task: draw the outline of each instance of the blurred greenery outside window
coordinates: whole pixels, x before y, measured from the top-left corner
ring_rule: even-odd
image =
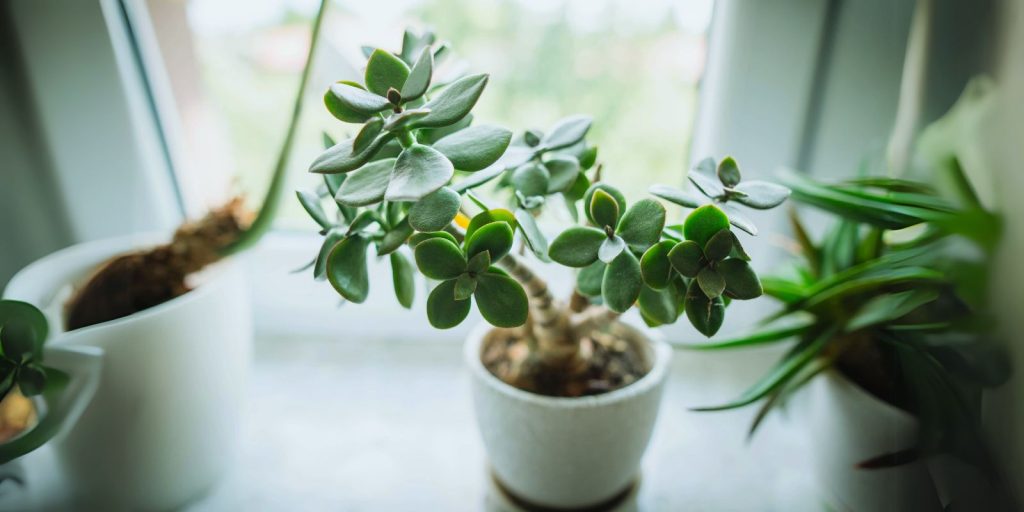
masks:
[[[542,129],[567,114],[587,113],[596,119],[589,139],[598,146],[605,177],[634,200],[644,196],[650,183],[682,184],[697,105],[697,87],[705,65],[706,37],[714,0],[408,0],[392,1],[332,0],[291,165],[290,189],[314,187],[318,178],[305,173],[309,161],[322,151],[320,132],[325,130],[338,140],[355,134],[357,126],[339,123],[322,108],[321,96],[332,81],[360,76],[364,59],[358,49],[365,44],[397,51],[404,27],[429,28],[453,45],[455,58],[445,65],[492,74],[474,122],[503,125],[519,132],[527,128]],[[187,0],[149,0],[150,10],[181,124],[181,152],[187,153],[176,171],[191,213],[222,200],[229,191],[247,194],[252,204],[262,196],[285,129],[309,37],[309,23],[317,7],[317,0]],[[278,227],[312,229],[296,201],[286,201]]]

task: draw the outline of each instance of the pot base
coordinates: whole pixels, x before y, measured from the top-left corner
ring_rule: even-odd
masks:
[[[588,506],[576,508],[551,507],[534,503],[517,495],[508,488],[493,471],[489,469],[488,473],[495,488],[502,497],[518,509],[524,512],[613,512],[629,500],[634,498],[640,486],[640,476],[634,479],[620,492],[603,502]]]

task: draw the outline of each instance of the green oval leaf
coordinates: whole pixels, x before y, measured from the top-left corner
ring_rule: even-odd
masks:
[[[409,67],[399,58],[391,53],[381,49],[375,49],[368,59],[365,74],[365,82],[368,90],[385,98],[389,88],[401,90],[410,73]]]
[[[690,284],[685,297],[685,311],[690,322],[698,331],[708,337],[712,337],[720,328],[724,320],[725,312],[724,302],[720,296],[713,299],[707,297],[696,280]]]
[[[599,260],[584,268],[577,274],[576,286],[577,290],[582,294],[589,297],[599,297],[601,294],[601,287],[605,270],[607,265]]]
[[[350,100],[342,100],[334,91],[332,86],[324,93],[323,100],[325,106],[331,115],[344,122],[353,123],[362,123],[370,118],[372,114],[349,106],[351,102]],[[335,145],[335,142],[324,132],[325,148]],[[362,87],[357,84],[350,82],[338,82],[337,84],[345,85],[362,90]]]
[[[540,145],[548,150],[560,149],[575,144],[584,138],[592,123],[592,119],[588,116],[577,115],[565,118],[557,122],[547,134],[540,140]]]
[[[437,232],[415,233],[409,239],[410,246],[414,248],[424,241],[436,238],[441,238],[449,241],[458,248],[458,242],[453,234],[443,231],[435,231]]]
[[[763,181],[746,181],[736,186],[734,189],[746,195],[737,197],[734,200],[752,208],[761,209],[770,209],[780,205],[790,196],[791,190],[781,185]]]
[[[18,386],[23,395],[27,397],[32,397],[40,394],[44,391],[46,382],[46,374],[42,368],[35,365],[30,364],[21,366],[18,371]]]
[[[447,329],[457,326],[467,317],[471,307],[471,300],[455,300],[455,293],[456,279],[452,279],[441,282],[430,294],[427,301],[427,314],[430,324],[436,329]]]
[[[629,250],[621,252],[612,262],[607,265],[602,282],[602,294],[606,306],[613,311],[624,314],[637,300],[643,286],[643,282],[639,262]]]
[[[580,175],[580,165],[577,159],[568,156],[556,155],[547,159],[544,163],[548,170],[550,175],[547,192],[549,194],[559,192],[565,192],[572,188],[577,181]]]
[[[514,188],[525,196],[542,196],[546,195],[548,189],[550,178],[550,174],[546,167],[542,164],[534,162],[528,162],[516,168],[511,175],[511,182]]]
[[[688,193],[673,187],[658,184],[652,186],[648,189],[651,194],[666,200],[675,204],[689,208],[697,208],[701,206],[702,201],[696,197]]]
[[[381,147],[385,143],[392,138],[392,134],[381,134],[359,153],[353,152],[354,138],[343,141],[321,153],[312,163],[309,169],[310,172],[323,174],[344,173],[357,169],[367,163]]]
[[[614,229],[617,225],[620,212],[618,203],[612,196],[603,190],[598,189],[592,195],[588,206],[590,217],[598,227],[609,227]]]
[[[689,278],[694,278],[707,263],[701,248],[697,243],[689,240],[685,240],[675,245],[669,253],[668,256],[673,267],[682,275]]]
[[[429,47],[425,47],[416,61],[409,73],[409,74],[400,90],[403,102],[413,101],[421,97],[427,90],[429,86],[433,69],[433,55]]]
[[[522,287],[513,279],[507,276],[490,273],[485,273],[478,276],[476,289],[474,295],[481,314],[485,320],[497,327],[511,328],[521,326],[526,322],[528,314],[528,298]]]
[[[674,294],[668,289],[657,290],[648,286],[643,286],[637,302],[642,314],[660,325],[671,324],[676,321],[678,308],[676,307]]]
[[[468,114],[476,103],[483,91],[488,81],[488,74],[478,74],[462,78],[444,88],[441,92],[433,97],[425,106],[431,109],[431,113],[415,122],[416,127],[432,128],[449,125],[458,121]]]
[[[393,226],[385,235],[378,245],[377,254],[381,256],[390,254],[399,248],[408,240],[414,231],[409,222],[407,216]]]
[[[758,231],[755,225],[736,207],[729,203],[725,203],[720,205],[721,207],[728,217],[731,225],[753,236],[757,235]]]
[[[325,98],[325,103],[332,114],[340,120],[347,122],[364,122],[374,114],[385,110],[391,107],[387,99],[381,95],[370,92],[351,82],[342,81],[332,84]]]
[[[431,147],[419,144],[414,144],[402,151],[395,163],[394,171],[385,194],[385,199],[389,201],[416,201],[446,185],[454,173],[454,168],[449,160]]]
[[[719,164],[717,168],[717,175],[720,181],[724,186],[732,188],[741,182],[741,174],[737,164],[731,156],[723,159]]]
[[[645,283],[652,288],[659,290],[666,288],[671,280],[672,274],[672,265],[669,259],[669,254],[676,244],[672,241],[666,240],[653,245],[645,252],[641,258],[641,272]]]
[[[484,226],[494,222],[506,222],[515,230],[517,226],[516,217],[512,212],[506,209],[492,209],[480,213],[473,217],[466,230],[465,237],[467,240],[473,236],[476,230]]]
[[[466,254],[471,258],[482,252],[487,251],[490,256],[491,262],[497,262],[510,251],[513,243],[513,231],[511,226],[505,222],[493,222],[476,229],[472,236],[466,239]]]
[[[646,251],[650,247],[659,242],[665,224],[666,214],[665,208],[655,200],[644,199],[631,206],[622,217],[616,231],[633,251],[640,252]]]
[[[442,188],[422,198],[410,208],[408,217],[411,225],[418,231],[425,232],[440,231],[449,226],[459,211],[461,204],[461,196],[447,186]]]
[[[394,158],[373,162],[350,174],[338,189],[335,199],[340,204],[351,207],[357,207],[375,204],[383,200],[396,162]]]
[[[485,272],[491,267],[491,260],[489,252],[484,251],[475,255],[469,259],[467,270],[470,273],[480,273]]]
[[[697,277],[697,281],[701,289],[709,299],[719,297],[725,289],[726,285],[725,279],[714,269],[710,267],[704,267],[699,273]]]
[[[346,238],[337,243],[331,251],[327,261],[327,277],[331,284],[339,294],[347,300],[354,303],[363,303],[368,295],[369,282],[367,264],[367,241],[362,236],[354,235]]]
[[[417,266],[422,274],[431,279],[442,280],[455,279],[467,270],[467,261],[461,250],[452,242],[444,238],[436,237],[421,242],[415,247],[414,254]]]
[[[713,235],[724,229],[728,229],[730,224],[728,218],[724,212],[714,205],[709,204],[696,209],[688,215],[684,223],[683,232],[686,239],[694,241],[701,247],[705,246]]]
[[[41,354],[42,348],[48,334],[49,327],[46,317],[38,308],[26,302],[14,300],[0,300],[0,346],[3,350],[4,355],[13,360],[21,359],[15,354]]]
[[[455,300],[460,301],[468,299],[472,296],[476,289],[478,281],[477,278],[468,274],[464,274],[455,279],[456,283],[454,291]]]
[[[707,259],[714,261],[720,261],[729,256],[733,249],[734,245],[735,235],[729,230],[722,230],[712,236],[704,248],[704,253]]]
[[[393,284],[396,297],[400,305],[406,309],[410,309],[413,303],[415,294],[415,287],[414,272],[411,264],[405,256],[399,252],[392,252],[389,256],[392,272]]]
[[[511,140],[512,132],[506,129],[494,126],[483,125],[469,127],[442,138],[433,144],[433,148],[447,157],[458,170],[473,172],[486,168],[495,162],[503,155]]]
[[[379,135],[383,128],[384,122],[381,118],[373,118],[365,123],[355,138],[353,144],[353,152],[358,153],[367,147]]]
[[[618,205],[618,212],[626,211],[627,207],[627,203],[623,194],[618,189],[602,182],[591,184],[587,190],[583,198],[584,211],[588,219],[595,224],[600,224],[592,218],[589,206],[591,204],[593,196],[598,189],[605,192],[613,197]]]
[[[599,248],[607,237],[603,231],[590,227],[574,226],[561,233],[552,243],[549,249],[549,255],[552,260],[565,266],[581,268],[593,264],[598,258]]]
[[[736,299],[745,300],[757,298],[763,294],[762,286],[756,274],[747,262],[741,259],[735,258],[729,258],[717,265],[717,270],[724,280],[725,284],[725,292],[731,297]]]

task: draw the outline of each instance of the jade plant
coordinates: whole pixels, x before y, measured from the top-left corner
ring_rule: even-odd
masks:
[[[569,380],[594,365],[593,349],[581,340],[612,326],[619,315],[636,305],[649,325],[671,324],[684,312],[698,330],[710,337],[721,327],[729,300],[754,299],[763,289],[731,224],[753,235],[757,231],[733,204],[769,209],[783,202],[790,192],[782,186],[757,181],[741,182],[738,164],[732,159],[702,161],[689,175],[706,200],[663,185],[652,190],[655,195],[693,210],[682,224],[666,225],[666,208],[655,199],[642,199],[630,205],[620,191],[602,180],[596,147],[586,140],[592,121],[583,115],[568,116],[544,131],[530,129],[515,137],[507,128],[474,122],[473,109],[489,82],[486,73],[440,79],[434,68],[450,53],[448,44],[438,44],[434,34],[406,31],[400,52],[367,48],[364,80],[334,82],[323,96],[327,111],[340,121],[355,124],[349,137],[338,143],[326,135],[327,149],[311,163],[310,171],[324,176],[317,192],[298,192],[298,200],[319,226],[324,239],[318,254],[309,265],[317,279],[326,279],[347,302],[365,302],[370,288],[369,250],[390,260],[395,296],[406,309],[414,304],[415,270],[435,283],[425,302],[429,324],[442,330],[461,324],[475,304],[482,317],[495,327],[513,329],[527,348],[510,380],[525,388],[553,394],[571,393],[538,384],[536,379]],[[579,270],[573,296],[564,303],[557,301],[545,283],[527,263],[553,262]],[[551,206],[566,208],[579,225],[568,228],[549,241],[536,219]],[[491,205],[476,193],[488,183],[503,205]]]
[[[950,454],[990,472],[995,470],[981,433],[981,390],[1003,384],[1009,377],[1008,359],[994,339],[994,324],[987,302],[988,265],[999,238],[1000,218],[982,207],[955,157],[943,163],[958,185],[957,200],[939,193],[931,184],[887,177],[863,177],[832,185],[818,183],[796,172],[784,171],[779,180],[791,188],[797,201],[833,214],[836,219],[822,240],[816,242],[795,212],[791,212],[792,228],[801,258],[788,272],[763,279],[765,293],[783,305],[759,330],[733,339],[687,346],[694,349],[717,350],[793,342],[779,361],[741,396],[730,402],[697,410],[723,410],[761,403],[750,430],[751,435],[767,414],[825,370],[835,369],[878,398],[910,412],[920,420],[918,442],[893,453],[872,454],[859,465],[864,468],[890,467],[937,454]]]

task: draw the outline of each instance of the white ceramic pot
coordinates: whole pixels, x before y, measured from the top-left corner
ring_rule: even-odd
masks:
[[[549,397],[527,392],[509,385],[493,376],[481,363],[482,344],[491,326],[483,325],[473,330],[465,346],[465,360],[470,370],[475,412],[494,476],[507,490],[523,500],[535,505],[560,508],[583,508],[607,502],[629,488],[638,476],[639,464],[654,428],[671,357],[671,349],[661,340],[641,341],[652,370],[634,384],[605,394],[576,398]],[[650,340],[645,334],[630,327],[637,340]]]
[[[926,463],[921,461],[891,468],[866,470],[855,467],[858,463],[876,456],[914,447],[919,423],[913,416],[873,396],[835,371],[828,371],[811,382],[807,399],[808,433],[812,441],[812,458],[821,491],[836,510],[846,512],[902,511],[941,511],[942,507]]]
[[[54,446],[77,504],[104,510],[165,510],[175,508],[202,494],[214,484],[233,459],[251,352],[252,325],[243,273],[237,262],[228,260],[209,268],[201,285],[185,295],[133,315],[59,335],[53,342],[61,346],[99,347],[105,355],[98,391],[73,430]],[[132,236],[76,245],[37,261],[16,275],[6,289],[5,296],[42,306],[52,302],[62,288],[81,279],[108,257],[152,244],[164,237]],[[51,317],[55,329],[63,323]]]

